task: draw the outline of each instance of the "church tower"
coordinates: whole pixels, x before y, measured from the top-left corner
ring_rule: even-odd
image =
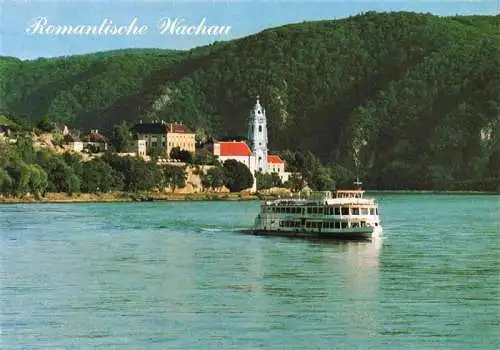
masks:
[[[257,96],[257,100],[255,105],[251,111],[248,122],[248,140],[255,159],[255,171],[268,172],[268,166],[267,159],[268,157],[268,151],[267,144],[268,140],[267,135],[267,122],[264,108],[260,105],[259,96]]]

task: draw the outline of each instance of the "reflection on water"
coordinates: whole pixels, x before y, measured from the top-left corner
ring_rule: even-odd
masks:
[[[230,290],[245,294],[252,303],[251,314],[254,326],[272,329],[286,329],[291,326],[315,332],[319,336],[330,336],[332,332],[351,336],[353,340],[362,336],[368,338],[376,333],[376,316],[378,304],[378,274],[379,262],[378,257],[383,240],[379,237],[370,242],[325,241],[308,243],[307,241],[280,239],[275,243],[276,250],[269,251],[268,246],[273,238],[259,238],[253,240],[251,245],[246,247],[252,252],[245,268],[246,272],[239,282],[227,285]],[[308,248],[306,253],[297,248],[296,244],[305,244]],[[280,260],[275,259],[280,255]]]

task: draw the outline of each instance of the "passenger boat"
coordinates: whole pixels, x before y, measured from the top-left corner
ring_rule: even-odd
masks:
[[[270,235],[291,236],[309,238],[365,239],[369,239],[382,233],[382,229],[378,209],[378,205],[375,199],[364,197],[364,191],[360,188],[350,190],[337,190],[334,197],[330,191],[313,192],[306,196],[300,196],[292,198],[283,198],[262,202],[260,211],[250,232],[257,235]]]

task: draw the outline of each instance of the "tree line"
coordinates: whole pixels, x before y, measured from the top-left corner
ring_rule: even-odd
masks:
[[[16,143],[11,144],[0,140],[0,194],[10,196],[22,196],[31,194],[38,198],[44,197],[47,192],[66,193],[70,195],[78,193],[106,193],[114,191],[135,192],[169,189],[174,190],[185,187],[188,174],[185,165],[169,164],[160,165],[153,161],[147,162],[138,157],[126,156],[120,156],[114,153],[108,152],[101,157],[96,157],[84,162],[81,155],[67,152],[62,154],[53,153],[43,149],[34,149],[31,138],[19,136]],[[231,160],[227,160],[222,164],[218,163],[205,171],[198,170],[204,190],[219,190],[224,186],[234,193],[253,186],[253,177],[249,170],[244,164]]]

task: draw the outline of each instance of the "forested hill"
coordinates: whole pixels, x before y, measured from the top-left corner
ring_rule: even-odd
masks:
[[[364,175],[375,186],[425,188],[441,181],[474,180],[498,176],[498,139],[500,47],[497,34],[500,16],[439,17],[427,14],[403,13],[367,13],[362,15],[334,21],[307,22],[270,29],[245,38],[182,52],[165,50],[128,51],[29,61],[0,59],[2,97],[0,106],[6,113],[38,120],[44,115],[75,127],[108,129],[120,120],[135,121],[141,119],[181,120],[196,130],[201,129],[216,136],[245,135],[247,113],[258,93],[267,111],[271,149],[310,150],[325,162],[334,162],[352,168],[352,140],[364,145],[359,152]]]

